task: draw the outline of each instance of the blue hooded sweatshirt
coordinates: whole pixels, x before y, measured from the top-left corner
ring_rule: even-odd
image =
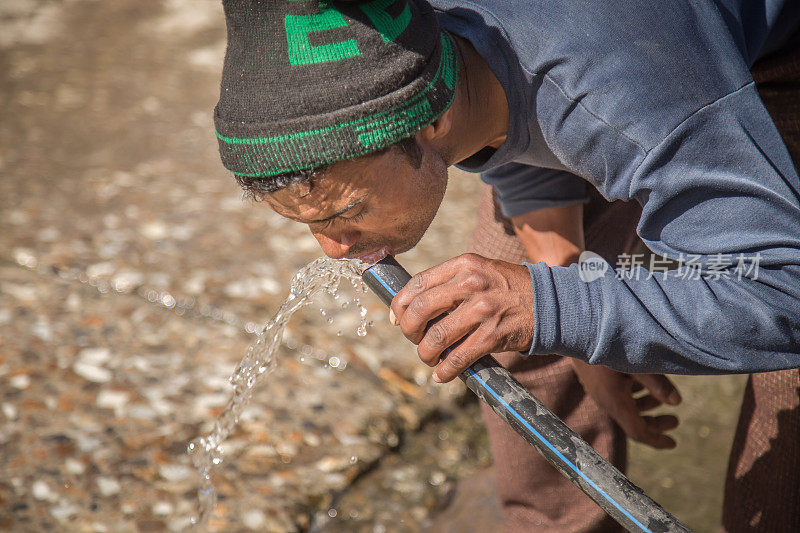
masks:
[[[510,106],[507,141],[497,150],[484,150],[459,164],[466,170],[477,172],[497,190],[505,215],[513,216],[542,208],[582,201],[587,181],[607,199],[637,200],[644,208],[636,231],[653,253],[683,263],[677,269],[649,272],[639,267],[620,272],[596,259],[566,267],[529,264],[534,289],[535,335],[530,354],[558,353],[627,372],[710,373],[755,372],[800,367],[800,179],[782,139],[758,95],[749,68],[758,59],[786,45],[800,30],[800,0],[431,0],[445,29],[470,41],[500,81]]]

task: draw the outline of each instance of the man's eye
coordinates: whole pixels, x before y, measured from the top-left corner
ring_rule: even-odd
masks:
[[[329,220],[323,223],[323,229],[327,229],[334,226],[338,224],[347,223],[356,223],[363,219],[367,211],[362,211],[359,213],[351,217],[345,217],[339,216],[335,218]]]
[[[339,216],[330,222],[337,223],[356,223],[363,219],[366,213],[366,210],[361,210],[358,214],[348,217]]]
[[[344,218],[343,220],[348,222],[355,223],[360,221],[364,218],[365,214],[365,211],[361,211],[361,212],[353,216],[348,218]]]

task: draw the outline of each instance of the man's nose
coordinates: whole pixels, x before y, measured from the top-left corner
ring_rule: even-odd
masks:
[[[337,259],[345,257],[349,250],[358,240],[361,234],[357,231],[345,231],[334,233],[320,233],[314,232],[313,234],[319,243],[324,253],[331,258]]]

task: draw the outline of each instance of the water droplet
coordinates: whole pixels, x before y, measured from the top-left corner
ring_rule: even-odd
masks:
[[[335,518],[337,515],[337,510],[332,508],[328,510],[328,516],[332,518]]]
[[[356,332],[359,337],[363,337],[367,335],[367,331],[365,326],[363,324],[359,326]]]
[[[341,337],[343,334],[342,330],[338,330],[336,334],[338,336],[336,337]]]
[[[332,316],[327,318],[327,323],[329,324],[333,324],[334,320],[334,319]]]
[[[361,317],[362,318],[366,317],[367,313],[367,309],[365,307],[361,306],[360,307],[359,313]]]
[[[358,457],[356,456],[351,456],[350,459],[350,464],[354,464],[358,461]]]
[[[340,359],[338,357],[334,356],[329,358],[328,363],[332,368],[336,368],[338,367],[340,363]]]

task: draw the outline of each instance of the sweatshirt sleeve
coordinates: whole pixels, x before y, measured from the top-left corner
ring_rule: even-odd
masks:
[[[624,185],[644,207],[637,231],[654,254],[677,261],[690,258],[693,271],[687,276],[688,266],[650,273],[639,268],[622,272],[595,261],[595,272],[606,271],[597,277],[581,275],[581,265],[549,268],[542,263],[529,265],[535,296],[535,337],[530,353],[559,353],[626,372],[709,373],[746,373],[800,367],[800,179],[779,134],[751,83],[695,111],[646,154]],[[620,186],[620,182],[599,184],[600,191]]]
[[[588,199],[585,180],[567,171],[542,168],[519,163],[508,163],[485,171],[480,174],[482,180],[495,188],[503,214],[509,218],[541,209],[565,206],[584,202]]]

